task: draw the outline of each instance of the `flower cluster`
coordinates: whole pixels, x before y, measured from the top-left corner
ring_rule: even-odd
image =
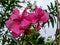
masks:
[[[20,35],[21,34],[27,31],[31,31],[30,30],[31,25],[35,25],[36,23],[36,31],[39,31],[41,29],[40,24],[41,22],[45,23],[49,20],[49,16],[47,12],[44,11],[40,8],[35,8],[33,12],[31,13],[27,13],[27,9],[29,8],[25,8],[22,14],[20,14],[19,10],[15,8],[12,13],[8,20],[5,22],[7,27],[10,31],[13,31],[11,33],[13,37],[19,37]]]

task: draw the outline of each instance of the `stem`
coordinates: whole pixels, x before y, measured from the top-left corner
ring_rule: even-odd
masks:
[[[23,45],[26,45],[26,41],[23,41]]]

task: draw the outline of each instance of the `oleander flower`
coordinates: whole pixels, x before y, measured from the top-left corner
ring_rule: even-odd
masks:
[[[41,9],[42,8],[35,8],[35,10],[31,13],[27,13],[27,9],[29,8],[25,8],[22,14],[20,14],[19,10],[15,8],[12,13],[10,17],[6,22],[6,25],[9,30],[12,31],[11,33],[13,37],[17,37],[21,36],[19,35],[23,33],[23,34],[27,33],[25,34],[30,34],[31,33],[30,26],[32,25],[36,25],[35,28],[36,26],[36,31],[39,31],[41,28],[40,24],[41,22],[46,23],[49,19],[49,14]]]
[[[43,22],[44,23],[48,22],[49,18],[49,14],[41,9],[42,8],[35,8],[35,13],[37,14],[38,18],[36,29],[38,32],[41,28],[40,29],[40,24],[39,23]]]
[[[36,29],[38,32],[41,28],[40,24],[41,22],[46,23],[49,19],[49,14],[41,9],[42,8],[35,8],[34,12],[29,14],[28,15],[26,19],[30,21],[32,25],[33,24],[36,24]]]
[[[28,28],[31,23],[29,23],[31,22],[25,19],[26,11],[27,9],[24,10],[21,16],[20,13],[18,9],[14,9],[10,17],[6,22],[6,25],[10,31],[13,31],[11,33],[13,37],[17,37],[22,33],[24,32],[26,28]]]

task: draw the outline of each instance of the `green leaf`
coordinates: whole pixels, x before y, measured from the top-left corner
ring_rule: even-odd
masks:
[[[26,45],[26,41],[23,41],[23,45]]]
[[[48,23],[48,28],[50,26],[50,22],[48,20],[47,25]]]
[[[51,4],[51,9],[54,9],[54,7],[52,3]]]
[[[14,40],[16,44],[19,45],[18,41],[16,39],[9,35],[5,34],[7,37],[8,35],[8,38],[13,40],[13,42]]]
[[[45,23],[44,24],[43,22],[42,27],[44,27]]]
[[[20,8],[23,6],[18,5],[14,5]]]
[[[53,28],[54,28],[54,20],[52,16],[50,16],[50,21]]]
[[[51,11],[51,8],[47,5],[49,11]]]

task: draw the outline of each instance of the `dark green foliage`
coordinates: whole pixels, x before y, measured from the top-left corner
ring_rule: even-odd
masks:
[[[9,17],[12,10],[16,7],[22,8],[20,7],[23,7],[18,4],[19,3],[21,2],[18,0],[0,0],[0,6],[1,4],[0,8],[2,9],[0,12],[0,17],[1,15],[0,20],[1,18],[0,23],[1,24],[0,28],[4,27],[5,22]]]
[[[58,23],[59,20],[58,19],[59,12],[58,9],[60,9],[60,3],[59,3],[55,1],[55,5],[54,6],[52,2],[50,6],[48,6],[49,13],[50,15],[49,16],[50,16],[50,22],[49,23],[51,22],[52,27],[54,27],[54,23]],[[56,34],[55,34],[55,41],[51,44],[51,45],[53,45],[54,42],[54,45],[59,45],[59,39],[60,39],[60,37],[58,35],[59,34],[59,30],[58,29],[56,29]],[[48,44],[48,45],[50,45],[49,41],[46,45]],[[57,6],[57,3],[58,3],[58,6]],[[59,26],[57,28],[60,27]],[[57,19],[56,18],[57,18]],[[57,21],[56,20],[57,20]]]
[[[24,38],[24,43],[27,45],[44,45],[45,41],[44,42],[44,37],[40,37],[40,34],[34,30],[34,32],[32,34],[28,35],[25,37],[24,36],[25,40]]]
[[[53,28],[54,26],[54,20],[52,16],[50,16],[50,21],[52,25]]]
[[[49,41],[44,44],[46,45],[53,45],[54,41],[50,41],[49,43]]]
[[[34,32],[28,35],[23,35],[17,39],[14,38],[10,35],[5,34],[5,36],[3,36],[3,40],[2,45],[4,45],[7,41],[8,43],[8,45],[44,45],[45,41],[44,42],[44,37],[41,37],[39,33],[34,30],[31,31]],[[11,41],[10,42],[10,40],[11,40]]]
[[[52,27],[54,27],[54,23],[56,23],[56,18],[58,14],[57,8],[57,4],[55,0],[55,5],[52,4],[54,3],[50,3],[50,7],[49,5],[47,5],[49,13],[49,15],[50,19],[48,23],[48,28],[50,23],[51,23]],[[60,4],[58,5],[59,7],[60,5]]]

